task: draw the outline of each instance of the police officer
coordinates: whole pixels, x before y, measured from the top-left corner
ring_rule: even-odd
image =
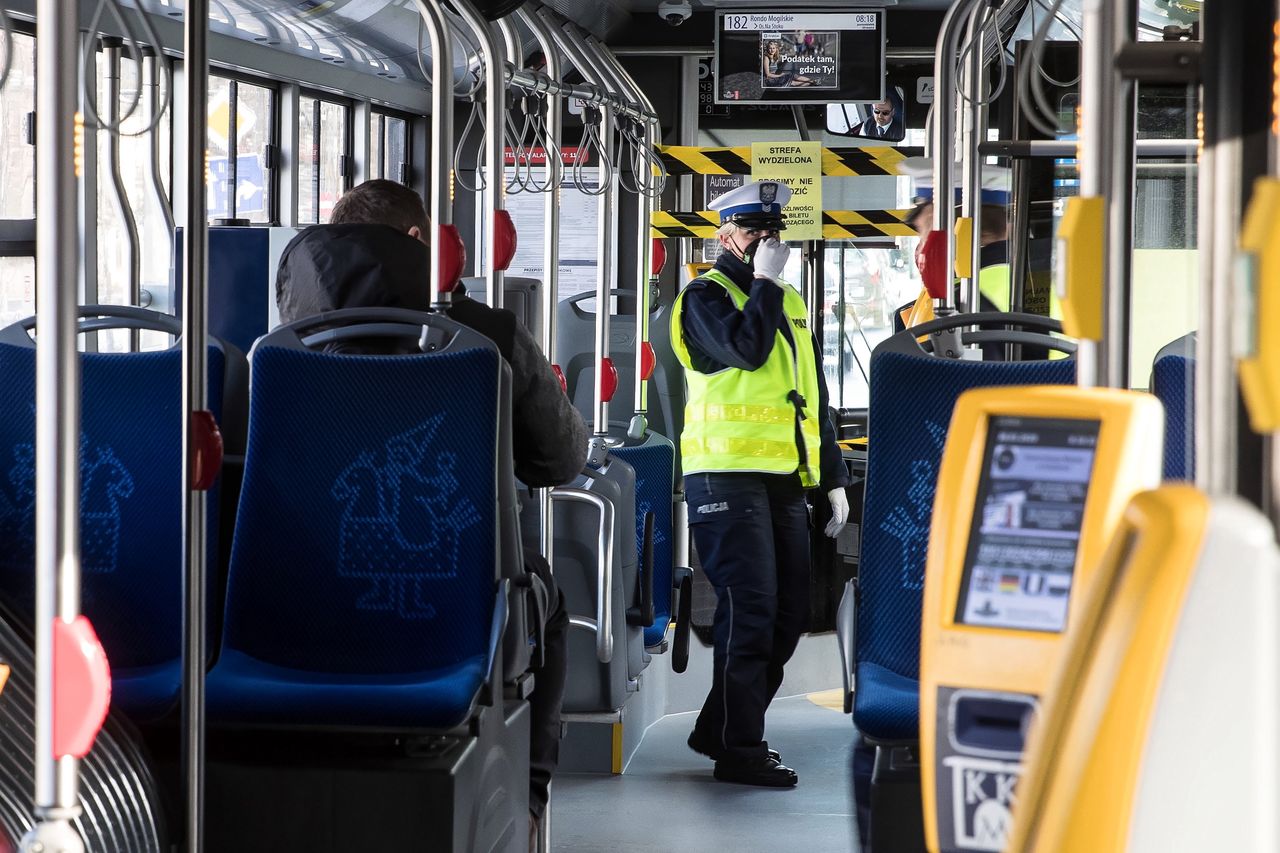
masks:
[[[829,415],[819,345],[808,329],[808,313],[801,295],[781,277],[790,249],[777,238],[785,226],[781,211],[792,193],[784,184],[762,180],[724,194],[711,206],[720,212],[718,238],[724,249],[712,270],[692,281],[676,300],[672,316],[672,347],[685,370],[688,392],[681,448],[690,526],[703,569],[716,592],[713,683],[688,741],[690,748],[715,760],[715,779],[771,787],[794,787],[798,777],[764,741],[764,714],[782,681],[784,668],[806,627],[809,603],[809,516],[805,491],[820,486],[828,493],[833,517],[824,532],[834,538],[847,521],[846,476]]]
[[[1006,210],[1010,199],[1010,172],[1007,168],[984,166],[981,192],[979,276],[980,310],[1007,312],[1010,308],[1010,269],[1008,263]],[[899,173],[913,179],[915,208],[906,220],[922,239],[916,251],[922,250],[924,239],[932,229],[934,193],[932,159],[923,157],[904,158],[898,165]],[[922,293],[922,300],[917,300],[918,311],[914,314],[899,312],[899,322],[911,327],[932,318],[932,300]],[[955,203],[961,202],[958,187],[955,191]],[[914,306],[908,305],[903,308],[908,311]]]

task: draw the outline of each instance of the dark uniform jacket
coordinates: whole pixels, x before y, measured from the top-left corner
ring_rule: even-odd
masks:
[[[411,236],[384,225],[316,225],[303,230],[288,244],[280,259],[276,284],[276,298],[283,324],[324,312],[355,307],[391,307],[422,311],[432,310],[427,247]],[[460,286],[446,315],[493,340],[512,370],[513,445],[516,477],[530,487],[554,486],[570,482],[581,472],[586,460],[589,435],[583,420],[562,391],[559,381],[530,333],[520,325],[510,311],[493,309],[467,297]],[[342,347],[345,352],[388,352],[386,345],[372,340],[366,345]]]
[[[821,414],[821,485],[824,491],[847,486],[849,477],[837,444],[835,430],[829,415],[829,396],[822,365],[822,348],[813,334],[808,341],[795,341],[783,310],[783,293],[779,286],[767,280],[755,278],[752,268],[726,251],[720,255],[714,267],[730,278],[749,297],[742,310],[737,309],[727,291],[716,283],[700,279],[691,281],[684,296],[681,324],[692,364],[701,373],[714,373],[729,367],[750,371],[760,368],[768,359],[780,330],[791,346],[813,345],[819,392],[818,410]],[[802,441],[797,423],[797,442]]]

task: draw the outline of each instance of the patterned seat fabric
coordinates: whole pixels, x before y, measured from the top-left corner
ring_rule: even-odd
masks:
[[[860,731],[873,738],[896,739],[916,736],[918,725],[918,688],[922,595],[932,511],[941,456],[952,412],[959,394],[972,388],[1009,385],[1064,384],[1074,382],[1074,359],[1022,362],[992,362],[951,360],[892,351],[882,344],[873,354],[871,365],[869,443],[859,581],[856,656],[857,685],[853,720]]]
[[[497,597],[499,557],[498,480],[511,477],[509,451],[502,467],[500,392],[509,393],[495,348],[394,357],[330,354],[273,346],[265,338],[253,356],[249,434],[243,484],[232,551],[221,656],[208,681],[208,709],[213,720],[255,723],[284,722],[336,725],[454,726],[467,718],[490,667],[505,608]]]
[[[1151,382],[1151,391],[1164,404],[1166,415],[1165,446],[1163,476],[1165,480],[1193,480],[1195,475],[1195,436],[1194,423],[1195,401],[1195,382],[1194,333],[1163,347],[1154,361]]]
[[[80,442],[82,603],[108,654],[113,676],[113,705],[140,719],[158,717],[176,704],[180,688],[183,551],[181,538],[183,503],[181,484],[182,356],[177,348],[158,352],[80,354],[82,389]],[[0,589],[22,615],[34,613],[34,532],[35,348],[0,343]],[[223,379],[226,360],[221,347],[211,346],[208,353],[209,409],[221,420]],[[209,567],[217,566],[218,497],[216,487],[208,499]]]

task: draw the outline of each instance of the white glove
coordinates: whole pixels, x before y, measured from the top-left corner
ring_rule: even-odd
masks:
[[[758,243],[753,261],[754,270],[756,275],[771,279],[776,283],[782,283],[781,277],[790,253],[790,247],[773,236]]]
[[[845,526],[849,516],[849,506],[844,488],[836,488],[828,492],[828,496],[832,510],[832,517],[824,529],[825,535],[831,538],[836,538]]]

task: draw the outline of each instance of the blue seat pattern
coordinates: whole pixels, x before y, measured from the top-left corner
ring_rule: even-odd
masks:
[[[157,718],[176,704],[181,682],[181,589],[184,563],[181,533],[183,502],[181,486],[182,366],[180,349],[157,352],[80,354],[82,427],[80,444],[82,603],[108,654],[113,676],[113,705],[138,718]],[[34,613],[34,528],[35,348],[0,344],[0,589],[22,613]],[[225,358],[221,348],[209,347],[209,409],[220,419]],[[217,566],[218,501],[216,487],[208,499],[209,566]]]
[[[865,735],[888,739],[918,736],[918,688],[922,594],[932,512],[941,455],[955,403],[960,394],[972,388],[1008,385],[1067,384],[1074,381],[1075,359],[1022,362],[958,361],[877,349],[871,361],[869,448],[865,491],[856,652],[855,724]]]
[[[654,435],[647,444],[614,448],[609,452],[634,467],[636,475],[636,520],[637,554],[643,556],[644,517],[651,511],[654,516],[653,541],[653,594],[655,622],[644,630],[645,647],[657,646],[663,640],[672,617],[672,578],[674,565],[672,499],[674,484],[674,450],[670,441]]]
[[[466,720],[491,661],[497,587],[497,483],[499,355],[489,348],[395,357],[340,355],[261,345],[253,356],[248,446],[229,575],[222,652],[207,682],[210,719],[235,722],[448,727]]]
[[[1163,474],[1164,480],[1193,480],[1195,473],[1194,409],[1195,405],[1195,360],[1179,353],[1159,356],[1153,366],[1151,391],[1164,404],[1166,416],[1165,445]]]

